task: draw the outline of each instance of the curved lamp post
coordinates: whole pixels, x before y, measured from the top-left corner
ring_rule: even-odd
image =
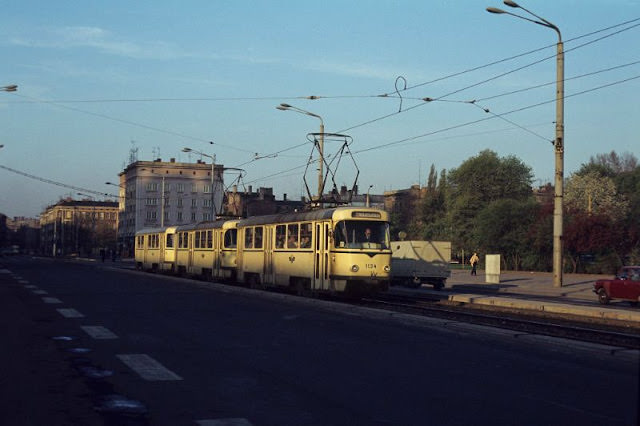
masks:
[[[521,9],[536,19],[533,19],[493,7],[486,8],[487,12],[498,14],[507,14],[554,30],[558,36],[557,51],[556,106],[556,123],[554,147],[555,151],[555,166],[553,232],[553,287],[562,287],[563,283],[563,216],[564,140],[564,58],[562,37],[559,28],[555,25],[511,0],[504,0],[504,4],[510,7]]]
[[[320,130],[318,144],[319,157],[318,166],[318,202],[320,207],[322,207],[322,202],[321,204],[323,189],[323,185],[324,177],[323,166],[324,158],[323,160],[324,142],[324,123],[322,117],[319,115],[299,108],[285,103],[281,103],[281,104],[275,108],[284,111],[289,110],[294,111],[299,113],[317,118],[320,120]]]

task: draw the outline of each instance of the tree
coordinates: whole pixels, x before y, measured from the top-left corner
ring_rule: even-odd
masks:
[[[583,211],[575,211],[567,215],[567,223],[565,227],[564,238],[565,250],[573,266],[573,274],[584,269],[581,260],[585,257],[591,257],[595,260],[600,262],[596,269],[588,272],[605,273],[611,273],[616,270],[621,263],[620,259],[615,250],[617,245],[622,239],[622,229],[616,225],[609,216],[599,214],[589,214]],[[607,262],[602,262],[603,258]]]
[[[625,152],[619,155],[615,151],[611,151],[609,154],[598,154],[594,157],[590,157],[590,164],[595,164],[603,166],[607,168],[616,174],[632,171],[638,167],[638,161],[634,154],[627,152]]]
[[[500,253],[507,268],[517,270],[521,269],[523,257],[529,252],[526,236],[535,220],[540,206],[534,199],[530,198],[525,200],[505,199],[492,202],[478,214],[474,231],[474,237],[478,243],[480,250],[486,253]]]
[[[480,243],[474,230],[477,214],[494,201],[506,199],[523,201],[532,197],[531,185],[532,181],[532,175],[531,168],[514,156],[500,158],[494,151],[486,150],[464,162],[456,169],[451,170],[447,176],[447,203],[448,217],[451,228],[453,244],[460,247],[477,248]]]
[[[564,197],[567,209],[581,211],[590,214],[602,215],[610,217],[615,222],[625,218],[629,209],[629,202],[622,196],[618,192],[614,181],[609,177],[599,175],[595,170],[582,175],[576,174],[572,174],[566,184]]]
[[[440,179],[438,183],[438,176],[434,165],[432,165],[427,183],[427,190],[419,205],[419,209],[417,216],[417,220],[420,225],[420,229],[419,234],[421,238],[428,240],[443,239],[448,237],[446,215],[445,195],[446,189],[446,170],[441,170]]]

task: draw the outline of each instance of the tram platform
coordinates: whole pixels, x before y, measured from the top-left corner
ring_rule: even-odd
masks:
[[[553,273],[518,271],[501,272],[499,284],[486,283],[484,271],[479,269],[476,276],[470,275],[470,270],[453,270],[451,276],[447,281],[445,288],[440,291],[434,291],[430,285],[423,285],[420,289],[412,290],[399,287],[392,287],[393,291],[410,291],[427,292],[444,300],[456,302],[544,312],[629,322],[636,326],[640,326],[640,307],[634,307],[627,301],[612,300],[608,305],[599,305],[597,296],[593,291],[593,285],[597,279],[613,277],[606,275],[580,274],[563,274],[563,287],[553,287]]]

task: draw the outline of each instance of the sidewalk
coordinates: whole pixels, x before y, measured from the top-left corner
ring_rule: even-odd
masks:
[[[537,311],[630,322],[640,326],[640,308],[631,306],[627,301],[611,301],[609,305],[599,305],[597,295],[592,291],[595,281],[602,278],[612,278],[612,276],[585,274],[563,274],[563,287],[553,287],[553,273],[519,271],[521,272],[508,271],[501,274],[499,284],[485,284],[484,271],[478,270],[478,276],[471,276],[469,270],[453,270],[445,288],[441,291],[432,290],[432,286],[426,285],[415,291],[426,291],[449,301]]]

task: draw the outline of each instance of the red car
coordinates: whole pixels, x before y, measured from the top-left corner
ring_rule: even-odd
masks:
[[[640,300],[640,266],[624,266],[614,278],[609,280],[599,280],[595,282],[593,291],[598,295],[598,299],[601,304],[608,304],[611,299],[616,299],[629,300],[635,306]]]

